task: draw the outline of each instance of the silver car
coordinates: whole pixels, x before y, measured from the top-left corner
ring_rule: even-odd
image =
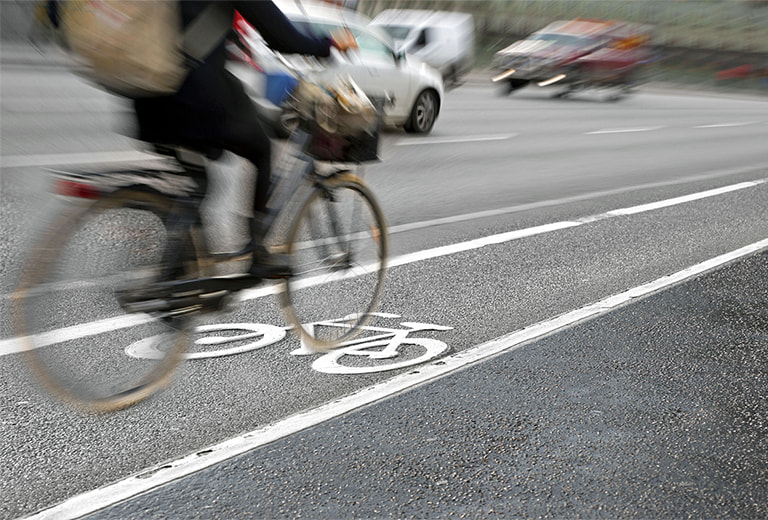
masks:
[[[310,66],[305,58],[285,56],[291,67],[275,66],[275,57],[266,55],[265,47],[256,31],[238,31],[259,62],[267,64],[262,73],[258,72],[246,62],[232,63],[230,68],[245,84],[262,111],[274,122],[279,134],[285,134],[292,124],[289,116],[267,96],[266,89],[277,81],[289,89],[291,81],[286,81],[285,75],[311,71],[312,78],[318,81],[331,81],[337,77],[350,77],[370,96],[378,97],[389,96],[393,102],[386,109],[384,120],[385,124],[403,127],[407,132],[420,133],[430,132],[439,114],[444,93],[442,77],[438,71],[412,56],[395,52],[390,38],[381,30],[368,26],[368,19],[352,11],[314,4],[306,1],[300,2],[275,2],[291,21],[302,30],[318,35],[328,34],[343,27],[349,29],[356,38],[359,48],[342,57],[333,48],[331,57],[322,61],[322,67]],[[273,88],[271,98],[275,97]]]

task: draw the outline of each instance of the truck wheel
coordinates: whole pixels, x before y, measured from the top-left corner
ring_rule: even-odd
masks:
[[[405,132],[414,133],[428,133],[432,128],[438,115],[439,107],[439,103],[438,94],[432,90],[425,90],[420,93],[415,102],[408,120],[404,126]]]
[[[510,79],[503,82],[500,93],[503,95],[507,95],[528,85],[529,81],[521,79]]]
[[[447,89],[452,89],[460,86],[460,79],[458,71],[455,65],[452,65],[448,71],[444,79],[444,84]]]

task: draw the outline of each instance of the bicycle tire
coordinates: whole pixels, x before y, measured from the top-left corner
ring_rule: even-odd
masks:
[[[14,299],[14,319],[17,332],[25,341],[24,358],[32,373],[47,391],[74,407],[87,412],[106,412],[124,408],[145,399],[167,385],[189,342],[188,319],[165,316],[127,313],[119,303],[120,290],[140,288],[169,275],[163,264],[169,241],[175,239],[165,226],[172,207],[172,200],[159,194],[123,189],[104,196],[84,206],[73,207],[63,213],[31,250]],[[124,348],[138,339],[155,335],[162,341],[164,356],[149,360],[138,360],[125,354]],[[174,269],[173,276],[197,276],[197,253],[192,235],[186,230],[182,238],[185,262]]]
[[[292,276],[284,280],[281,298],[287,320],[305,344],[317,351],[327,351],[353,338],[370,319],[370,315],[377,307],[383,288],[387,265],[388,241],[386,224],[383,213],[373,194],[360,178],[348,172],[343,172],[321,182],[306,198],[289,229],[286,250],[291,260]],[[317,328],[313,324],[331,318],[346,318],[346,326]]]

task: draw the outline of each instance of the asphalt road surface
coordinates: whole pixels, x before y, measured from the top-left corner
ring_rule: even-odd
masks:
[[[647,89],[619,102],[605,102],[602,93],[585,93],[570,99],[552,99],[550,90],[527,89],[500,98],[488,84],[468,84],[449,93],[434,131],[424,138],[389,130],[382,139],[382,162],[367,167],[365,177],[382,203],[391,227],[391,261],[378,324],[401,332],[418,322],[432,328],[408,333],[407,338],[428,338],[446,346],[435,358],[399,369],[371,360],[367,374],[328,373],[331,362],[317,355],[292,356],[300,345],[290,334],[268,348],[186,362],[168,391],[121,413],[82,415],[46,397],[28,377],[8,315],[11,295],[30,240],[61,205],[49,195],[45,167],[143,159],[116,129],[125,128],[125,105],[75,80],[62,70],[7,67],[2,70],[2,144],[0,168],[0,407],[0,517],[73,518],[97,511],[96,518],[424,518],[428,517],[763,518],[768,514],[767,296],[763,284],[768,233],[768,103],[765,99]],[[231,220],[239,166],[232,157],[213,169],[215,184],[208,207],[214,237],[225,245],[238,242]],[[285,325],[274,297],[250,298],[214,319],[217,324]],[[418,348],[408,348],[397,361],[419,356]]]

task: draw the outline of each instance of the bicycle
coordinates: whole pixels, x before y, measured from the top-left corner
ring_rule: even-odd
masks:
[[[338,348],[324,354],[313,362],[312,367],[316,371],[331,374],[365,374],[398,369],[422,364],[438,357],[448,350],[448,344],[435,339],[409,336],[411,332],[436,331],[450,331],[452,327],[433,324],[410,322],[402,322],[403,329],[367,325],[361,328],[370,334],[364,337],[350,339],[338,345]],[[313,330],[326,327],[343,328],[347,326],[348,320],[354,320],[354,315],[340,318],[322,321],[310,324]],[[303,344],[301,348],[293,351],[291,355],[311,355],[316,353],[308,346]],[[377,317],[387,319],[398,319],[400,315],[376,312],[371,314]]]
[[[156,169],[54,172],[57,192],[69,199],[68,207],[31,250],[14,299],[14,321],[17,334],[25,339],[24,356],[33,373],[47,390],[78,409],[100,412],[117,410],[141,401],[166,386],[187,348],[196,317],[223,309],[236,293],[259,286],[264,281],[247,274],[218,274],[219,266],[248,258],[247,252],[211,253],[206,243],[200,207],[206,188],[206,165],[216,151],[157,146],[167,164]],[[291,275],[276,282],[285,318],[305,343],[322,352],[354,338],[377,306],[385,279],[388,244],[386,223],[379,204],[363,180],[349,169],[376,158],[384,100],[375,100],[378,118],[373,129],[355,137],[328,134],[309,117],[294,131],[274,172],[279,179],[269,201],[275,228],[288,228],[283,244],[275,250],[290,257]],[[329,309],[352,317],[346,326],[315,335],[306,324],[322,320]],[[155,356],[140,359],[124,355],[124,346],[150,336],[159,337]]]

